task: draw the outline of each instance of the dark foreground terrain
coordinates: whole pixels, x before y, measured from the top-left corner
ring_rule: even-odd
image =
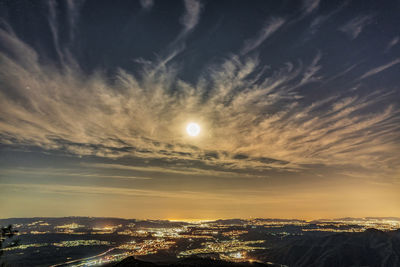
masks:
[[[331,234],[324,236],[303,236],[297,239],[289,241],[263,252],[263,255],[259,255],[259,259],[271,261],[290,266],[306,267],[319,266],[323,267],[334,266],[400,266],[400,230],[385,232],[374,229],[368,229],[364,232],[356,233],[347,233]]]

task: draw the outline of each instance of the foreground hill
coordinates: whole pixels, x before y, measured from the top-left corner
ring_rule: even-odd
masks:
[[[400,230],[385,232],[374,229],[369,229],[364,232],[356,233],[342,233],[323,236],[315,236],[311,235],[292,240],[263,252],[261,259],[291,266],[301,267],[305,266],[309,267],[316,266],[320,267],[337,266],[396,266],[400,266]]]

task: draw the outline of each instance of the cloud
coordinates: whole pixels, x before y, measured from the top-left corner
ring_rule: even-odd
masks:
[[[281,18],[272,18],[267,22],[255,38],[250,40],[246,41],[243,48],[242,47],[241,53],[242,55],[246,54],[260,46],[263,42],[281,27],[285,22],[285,20]]]
[[[198,24],[202,7],[200,1],[194,0],[184,0],[185,9],[185,13],[181,19],[181,23],[184,25],[185,29],[184,31],[186,32],[190,31]]]
[[[315,34],[323,24],[330,20],[338,13],[344,9],[349,3],[348,1],[345,1],[342,3],[337,7],[328,13],[326,14],[320,14],[318,15],[311,21],[309,30],[311,34]],[[308,1],[303,2],[305,3],[303,7],[307,7],[309,5],[305,5]],[[318,2],[319,5],[319,2],[320,1],[315,1],[311,3],[313,3]],[[314,5],[310,5],[311,8]],[[307,15],[307,12],[304,14]],[[306,8],[303,9],[307,10]]]
[[[306,16],[307,15],[311,13],[319,7],[320,0],[303,0],[303,12]]]
[[[48,6],[48,13],[49,11],[48,18],[49,24],[54,44],[55,49],[60,60],[63,61],[63,53],[62,53],[59,41],[59,35],[58,31],[59,27],[58,28],[57,11],[57,4],[54,0],[50,0],[47,2]]]
[[[360,79],[363,79],[377,74],[395,65],[400,63],[400,58],[398,58],[388,63],[378,67],[372,69],[367,72],[360,77]]]
[[[145,180],[149,180],[153,178],[147,177],[138,176],[120,175],[106,175],[99,173],[94,173],[85,171],[81,172],[76,172],[76,170],[67,169],[53,168],[18,168],[16,169],[3,169],[1,173],[3,175],[25,174],[34,175],[58,176],[77,177],[86,177],[116,179],[124,179]]]
[[[166,64],[170,62],[186,48],[186,38],[192,31],[196,26],[199,22],[202,6],[199,0],[184,0],[185,11],[183,15],[180,19],[180,21],[183,26],[183,28],[174,40],[168,45],[167,45],[165,50],[160,57],[157,63],[149,63],[154,66],[153,71],[157,71],[163,68]]]
[[[341,27],[339,30],[343,32],[348,35],[352,40],[356,39],[366,26],[372,23],[373,17],[372,15],[362,15],[364,16],[359,16],[351,20]]]
[[[8,192],[16,192],[20,193],[27,192],[35,194],[53,194],[71,196],[75,196],[84,195],[86,199],[89,196],[98,196],[102,197],[109,196],[118,197],[124,199],[131,197],[142,197],[151,199],[153,205],[155,199],[161,199],[164,201],[170,200],[187,201],[213,201],[213,203],[228,203],[230,206],[233,203],[254,205],[267,204],[278,204],[286,203],[290,204],[294,202],[299,203],[305,200],[311,202],[315,201],[315,197],[326,197],[326,193],[322,192],[316,192],[309,189],[297,190],[289,194],[272,189],[247,190],[243,189],[238,190],[232,189],[222,189],[211,192],[198,191],[178,190],[164,190],[142,189],[117,187],[95,186],[67,185],[59,184],[36,184],[26,183],[20,184],[16,183],[12,184],[2,183],[1,186]],[[338,196],[333,191],[331,195]],[[266,192],[270,198],[265,197]],[[192,206],[194,202],[189,202]]]
[[[394,105],[371,109],[390,99],[390,95],[377,91],[367,95],[347,94],[324,95],[309,104],[298,90],[313,82],[325,81],[322,75],[316,76],[322,68],[320,61],[323,53],[317,53],[309,64],[304,64],[300,61],[285,63],[274,69],[261,65],[257,56],[233,55],[220,62],[209,66],[194,84],[179,78],[179,68],[166,64],[144,64],[141,73],[135,76],[121,68],[111,80],[100,71],[87,76],[77,65],[64,62],[61,68],[55,68],[52,64],[40,61],[38,52],[22,41],[11,32],[0,30],[0,41],[3,47],[0,57],[0,140],[2,144],[36,146],[49,150],[57,150],[79,156],[92,155],[109,158],[133,157],[150,160],[156,159],[171,163],[170,167],[148,166],[148,170],[172,173],[233,176],[235,172],[259,172],[272,170],[285,171],[298,171],[313,165],[341,166],[352,164],[366,168],[387,171],[400,164],[398,155],[399,113],[398,107]],[[276,18],[268,24],[257,38],[245,44],[243,52],[254,50],[285,22]],[[185,127],[189,121],[195,121],[201,125],[202,135],[194,139],[186,136]],[[368,77],[400,62],[397,60],[368,72],[362,78]],[[173,166],[178,162],[184,166]]]
[[[68,15],[67,15],[69,30],[69,40],[72,44],[75,40],[75,35],[78,30],[77,25],[79,19],[81,7],[85,4],[85,0],[67,0],[66,2]]]
[[[50,184],[40,184],[42,185],[34,184],[2,184],[2,188],[7,188],[10,190],[26,190],[38,192],[42,194],[58,194],[73,195],[77,194],[90,195],[103,195],[130,196],[134,197],[135,196],[157,198],[169,198],[202,200],[206,199],[219,200],[227,200],[227,196],[222,195],[202,192],[186,191],[170,191],[153,190],[141,189],[127,188],[115,187],[93,186],[80,186],[72,185]]]
[[[70,57],[70,50],[76,40],[75,41],[75,36],[78,31],[77,24],[79,20],[80,11],[86,0],[66,0],[66,8],[67,16],[63,17],[58,15],[58,6],[60,3],[54,0],[48,0],[47,3],[48,13],[47,17],[48,23],[50,30],[52,36],[51,37],[53,41],[53,45],[59,60],[62,64],[65,64],[65,61],[72,65],[73,61]],[[60,41],[64,38],[62,30],[60,33],[60,28],[59,23],[63,24],[65,18],[68,32],[68,37],[64,44]]]
[[[317,81],[321,79],[321,77],[317,77],[315,76],[318,71],[322,68],[320,64],[319,66],[318,64],[321,58],[321,53],[319,52],[315,57],[311,63],[311,65],[307,68],[299,85],[302,85],[311,82]]]
[[[140,2],[142,6],[143,9],[147,10],[151,9],[154,4],[154,1],[152,0],[140,0]]]
[[[256,175],[251,175],[243,174],[227,171],[220,171],[209,169],[205,169],[193,167],[181,166],[169,166],[163,167],[157,166],[134,166],[119,164],[112,164],[94,163],[92,164],[85,164],[84,166],[95,168],[111,169],[124,170],[130,170],[144,172],[169,173],[173,174],[190,175],[199,175],[203,176],[205,175],[209,176],[228,177],[243,177],[247,176],[252,177],[259,177]]]
[[[385,50],[385,52],[387,52],[393,47],[399,43],[400,39],[400,37],[398,36],[397,36],[393,38],[388,44]]]

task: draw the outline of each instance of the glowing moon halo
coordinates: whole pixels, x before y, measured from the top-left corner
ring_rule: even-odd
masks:
[[[188,134],[189,135],[193,137],[197,136],[200,132],[200,126],[196,123],[189,123],[186,128],[186,130]]]

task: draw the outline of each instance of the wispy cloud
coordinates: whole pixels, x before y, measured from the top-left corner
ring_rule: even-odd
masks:
[[[303,0],[303,11],[306,15],[311,13],[319,7],[320,0]]]
[[[69,29],[69,40],[72,44],[75,40],[75,35],[78,30],[77,25],[80,15],[80,11],[85,2],[85,0],[66,0],[68,16],[67,14],[67,16]]]
[[[181,19],[181,23],[184,25],[185,29],[184,31],[187,32],[191,30],[198,24],[200,16],[202,6],[199,0],[184,0],[185,8],[185,12],[182,18]]]
[[[57,2],[53,0],[50,0],[46,3],[48,3],[48,8],[49,14],[48,16],[49,24],[54,42],[54,46],[56,51],[59,58],[59,60],[63,61],[63,53],[60,46],[58,29],[59,29],[57,17]]]
[[[213,192],[178,190],[160,190],[116,187],[94,186],[69,185],[57,184],[33,184],[29,183],[23,184],[1,184],[1,186],[8,192],[26,192],[44,194],[52,194],[72,196],[84,195],[85,197],[92,196],[114,196],[125,199],[132,197],[140,197],[151,198],[154,204],[154,199],[188,201],[193,205],[194,201],[218,201],[218,203],[235,203],[257,205],[268,203],[292,203],[306,200],[312,202],[316,197],[326,197],[326,193],[306,192],[301,191],[312,191],[310,190],[299,190],[290,194],[286,194],[283,192],[278,192],[274,189],[252,190],[246,190],[224,189]],[[266,198],[265,195],[266,191],[272,197]],[[332,195],[338,195],[332,192]],[[240,198],[237,197],[240,193]]]
[[[141,6],[142,4],[143,9],[147,10],[151,9],[154,4],[154,1],[152,0],[140,0]]]
[[[338,29],[348,35],[351,39],[356,39],[366,26],[372,23],[373,21],[373,16],[371,15],[363,15],[354,18]]]
[[[372,69],[367,72],[360,77],[360,79],[363,79],[377,74],[391,67],[400,63],[400,58],[398,58],[388,63],[378,67]]]
[[[119,164],[107,163],[93,163],[89,164],[82,164],[85,166],[92,168],[108,169],[119,170],[128,170],[154,173],[154,172],[163,174],[168,173],[174,174],[206,176],[221,177],[243,178],[250,177],[266,177],[257,174],[239,173],[232,171],[225,170],[221,171],[210,169],[206,169],[197,167],[179,166],[174,166],[174,165],[162,167],[163,166],[136,166]]]
[[[398,36],[397,36],[393,38],[388,44],[385,50],[385,52],[389,51],[392,47],[396,46],[400,41],[400,37]]]
[[[0,30],[0,40],[5,50],[0,53],[0,77],[2,84],[0,91],[0,142],[10,144],[38,146],[50,150],[59,150],[76,155],[95,155],[100,157],[117,158],[125,156],[170,161],[200,162],[210,170],[206,171],[200,167],[170,168],[152,169],[161,172],[178,172],[182,174],[229,175],[236,171],[269,170],[296,171],[312,164],[337,165],[353,164],[367,168],[375,168],[386,170],[399,163],[398,151],[399,111],[395,104],[370,112],[363,112],[391,96],[377,91],[367,95],[352,95],[336,93],[334,97],[327,95],[311,103],[304,102],[298,89],[316,81],[323,81],[324,77],[318,74],[322,67],[320,60],[323,54],[318,52],[310,63],[288,62],[275,69],[266,69],[255,56],[230,56],[220,63],[209,66],[195,85],[178,78],[178,69],[166,64],[145,64],[140,75],[135,76],[121,69],[111,81],[100,72],[88,76],[75,64],[64,63],[61,69],[39,61],[38,52],[20,40],[11,32]],[[281,19],[274,19],[269,22],[255,39],[245,44],[243,52],[253,51],[285,22]],[[202,126],[202,135],[195,139],[185,136],[185,125],[190,121],[196,121]],[[192,29],[197,22],[199,7],[190,6],[193,18],[186,21],[187,29]],[[362,78],[376,74],[400,62],[397,58],[392,62],[365,73]]]
[[[120,175],[107,175],[100,173],[96,173],[84,171],[78,172],[75,170],[68,169],[50,168],[17,168],[15,169],[3,169],[0,173],[0,175],[11,175],[20,174],[27,175],[25,174],[34,175],[59,176],[74,177],[87,177],[113,179],[124,179],[145,180],[149,180],[153,178],[140,176]]]
[[[272,18],[267,22],[258,34],[254,39],[248,40],[245,42],[244,46],[241,51],[242,55],[246,54],[260,46],[264,41],[281,27],[285,22],[286,21],[282,18]]]
[[[166,46],[166,50],[164,55],[162,55],[158,62],[154,63],[149,63],[155,66],[152,71],[153,72],[157,71],[162,68],[168,63],[172,61],[177,55],[184,51],[186,44],[186,38],[193,30],[197,25],[199,23],[202,6],[201,2],[198,0],[184,0],[185,11],[180,19],[181,25],[182,23],[183,28],[174,40],[170,44]]]
[[[311,34],[315,34],[319,29],[322,25],[331,19],[338,13],[341,11],[348,5],[349,1],[345,1],[342,3],[337,7],[328,13],[326,14],[320,14],[314,18],[310,24],[310,26],[309,30]],[[307,1],[304,2],[304,10],[306,10],[307,4],[306,6]]]
[[[11,190],[31,190],[38,191],[41,193],[64,194],[69,195],[73,194],[96,195],[106,195],[131,196],[136,196],[158,198],[168,198],[187,199],[198,200],[207,199],[216,200],[227,199],[227,195],[214,194],[210,193],[189,191],[169,191],[153,190],[141,189],[127,188],[115,187],[93,186],[62,185],[58,184],[48,184],[44,185],[32,184],[1,184],[2,187]]]
[[[318,72],[322,67],[322,66],[318,64],[322,56],[320,52],[319,52],[312,61],[309,67],[308,66],[305,72],[304,72],[302,80],[301,80],[299,85],[302,85],[307,83],[310,82],[316,81],[321,79],[323,77],[317,77],[316,75]]]

